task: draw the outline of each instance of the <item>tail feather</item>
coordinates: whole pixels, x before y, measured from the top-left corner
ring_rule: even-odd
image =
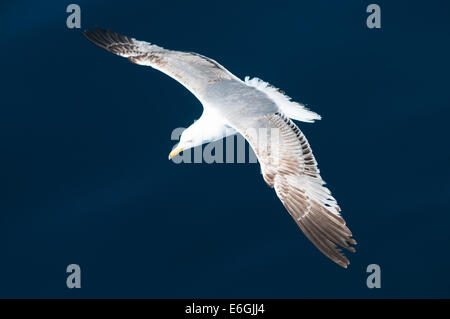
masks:
[[[250,86],[254,87],[259,90],[263,92],[279,106],[282,112],[288,117],[292,119],[304,122],[313,122],[322,119],[320,115],[308,109],[303,105],[299,103],[292,101],[290,97],[286,95],[283,91],[264,81],[258,78],[254,78],[250,79],[247,75],[245,78],[245,83]]]

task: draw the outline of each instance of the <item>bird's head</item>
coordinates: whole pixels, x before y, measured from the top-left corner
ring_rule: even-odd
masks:
[[[202,131],[200,126],[195,124],[200,121],[196,121],[193,125],[184,130],[180,137],[179,143],[175,145],[169,155],[169,159],[171,159],[181,152],[197,146],[203,144],[202,135]]]

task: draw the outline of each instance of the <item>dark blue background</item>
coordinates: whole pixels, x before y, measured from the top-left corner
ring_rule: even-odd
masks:
[[[0,158],[0,297],[450,297],[449,164],[448,134],[449,98],[449,3],[444,1],[377,1],[382,7],[382,30],[370,30],[365,26],[367,1],[308,1],[202,2],[98,1],[77,1],[82,10],[82,29],[100,26],[172,49],[197,52],[217,60],[240,78],[246,75],[257,76],[282,89],[324,117],[315,124],[299,123],[311,144],[323,176],[343,209],[343,214],[359,243],[346,271],[325,258],[304,237],[273,192],[264,184],[257,164],[175,164],[166,158],[174,143],[169,137],[174,128],[190,125],[201,113],[201,104],[177,82],[150,68],[134,65],[89,43],[78,30],[67,29],[65,8],[71,1],[3,1],[0,7],[1,60]],[[82,288],[70,290],[65,286],[67,264],[78,263],[82,270]],[[382,270],[382,289],[369,290],[366,286],[366,265],[378,263]]]

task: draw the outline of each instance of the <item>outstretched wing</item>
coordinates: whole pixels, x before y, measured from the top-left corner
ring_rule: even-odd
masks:
[[[340,215],[340,208],[330,192],[325,186],[308,142],[298,127],[286,116],[280,113],[266,115],[257,119],[249,120],[239,131],[249,142],[259,160],[264,178],[268,185],[275,188],[276,193],[285,207],[308,239],[326,256],[344,268],[350,263],[339,247],[343,247],[350,251],[356,251],[351,245],[357,244],[344,220]]]
[[[87,39],[102,48],[117,55],[128,58],[131,62],[142,65],[150,66],[168,75],[178,81],[196,96],[200,100],[208,84],[214,83],[224,79],[237,79],[235,76],[214,60],[208,58],[196,53],[167,50],[163,48],[144,41],[140,41],[117,33],[113,31],[97,28],[94,30],[87,30],[83,32]]]

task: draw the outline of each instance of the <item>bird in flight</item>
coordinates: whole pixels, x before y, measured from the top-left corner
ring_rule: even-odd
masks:
[[[257,78],[246,78],[242,81],[214,60],[196,53],[168,50],[153,44],[122,35],[113,31],[97,28],[84,31],[86,38],[103,49],[123,57],[136,64],[152,67],[175,79],[190,91],[203,104],[203,112],[200,118],[183,132],[178,143],[170,153],[169,158],[193,147],[221,139],[231,134],[239,133],[247,140],[257,156],[265,182],[274,189],[284,206],[308,239],[325,255],[340,266],[347,268],[349,262],[341,248],[354,252],[356,243],[340,212],[340,208],[320,176],[316,161],[306,137],[292,120],[311,122],[320,119],[319,115],[309,110],[302,105],[292,101],[284,92]]]

